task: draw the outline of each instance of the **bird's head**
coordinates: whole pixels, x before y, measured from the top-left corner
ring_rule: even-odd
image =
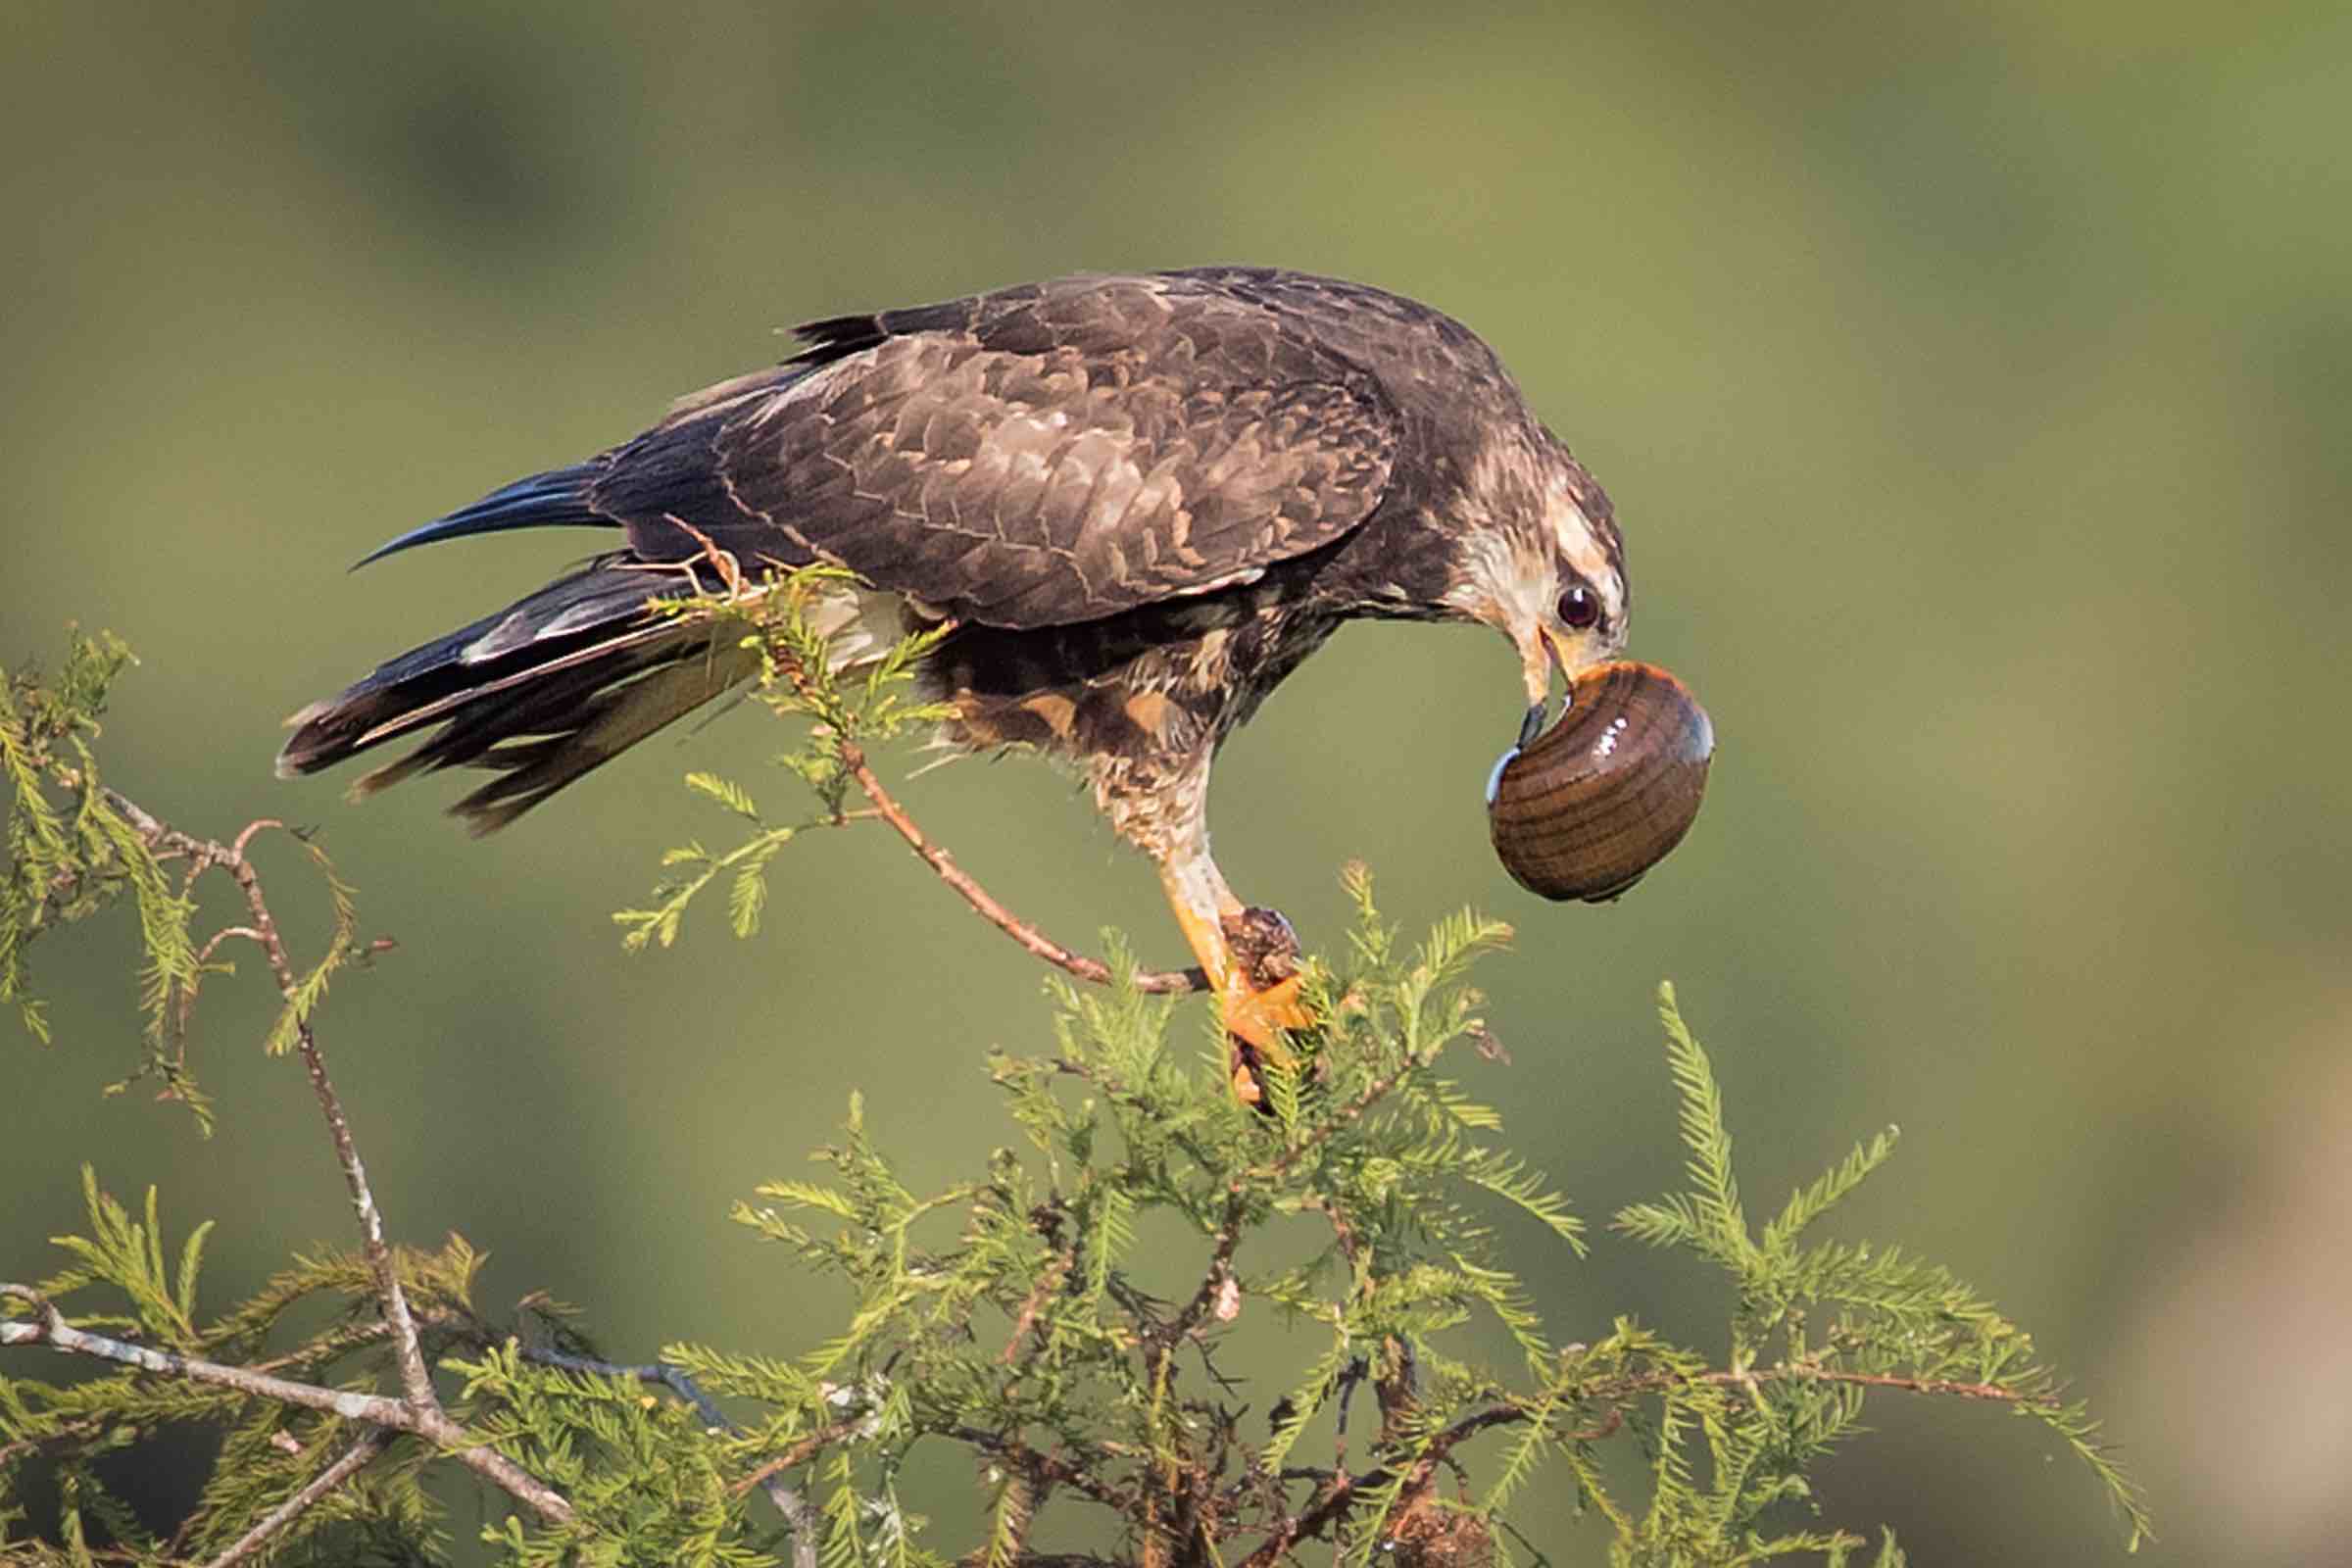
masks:
[[[1544,727],[1555,668],[1572,680],[1585,668],[1615,657],[1625,644],[1629,602],[1621,537],[1606,494],[1557,440],[1545,432],[1533,450],[1513,445],[1494,449],[1471,476],[1470,492],[1484,514],[1456,533],[1455,579],[1446,596],[1449,609],[1500,630],[1520,653],[1529,707],[1522,743]]]

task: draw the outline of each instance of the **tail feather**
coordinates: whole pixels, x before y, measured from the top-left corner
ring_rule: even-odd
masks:
[[[758,668],[757,656],[738,648],[713,649],[707,640],[700,649],[619,684],[606,687],[567,716],[568,729],[534,739],[505,741],[478,754],[475,764],[496,769],[500,775],[467,795],[452,808],[477,835],[497,829],[597,766],[715,697]]]
[[[392,660],[337,696],[308,708],[287,721],[294,731],[277,760],[280,776],[313,773],[379,744],[437,723],[443,727],[408,755],[361,778],[353,792],[364,797],[422,770],[471,764],[500,774],[452,808],[478,833],[494,829],[754,672],[752,657],[716,636],[712,623],[657,612],[650,602],[682,586],[676,566],[653,572],[624,555],[603,558],[500,612]]]
[[[447,515],[395,537],[354,564],[354,570],[396,553],[426,544],[482,533],[547,526],[618,526],[620,520],[597,511],[589,496],[591,484],[604,472],[605,464],[595,461],[552,470],[513,482]]]

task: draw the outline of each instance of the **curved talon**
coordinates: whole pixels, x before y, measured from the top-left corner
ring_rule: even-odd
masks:
[[[1299,999],[1300,980],[1296,975],[1265,989],[1253,991],[1238,985],[1221,993],[1226,1029],[1277,1059],[1289,1059],[1290,1054],[1280,1037],[1282,1031],[1304,1030],[1312,1025],[1315,1017]]]
[[[1259,992],[1239,988],[1221,993],[1224,1023],[1232,1044],[1231,1089],[1239,1102],[1263,1108],[1264,1095],[1260,1067],[1270,1062],[1294,1069],[1299,1059],[1282,1036],[1285,1030],[1302,1030],[1312,1026],[1315,1015],[1298,1000],[1300,981],[1295,975]]]
[[[1294,1067],[1297,1058],[1282,1038],[1282,1031],[1306,1029],[1314,1017],[1299,999],[1299,949],[1295,930],[1284,916],[1270,908],[1251,906],[1222,916],[1218,924],[1227,946],[1229,969],[1220,993],[1227,1030],[1239,1042],[1233,1075],[1234,1093],[1246,1103],[1259,1104],[1263,1092],[1256,1068],[1266,1061]]]

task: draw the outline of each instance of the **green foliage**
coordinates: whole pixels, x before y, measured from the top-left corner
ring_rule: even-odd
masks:
[[[1350,873],[1363,914],[1346,970],[1312,972],[1326,1025],[1287,1115],[1254,1112],[1228,1092],[1221,1042],[1190,1054],[1170,1041],[1176,1004],[1134,989],[1132,960],[1113,945],[1119,983],[1098,992],[1057,985],[1056,1050],[988,1064],[1018,1137],[966,1181],[924,1194],[906,1185],[855,1101],[822,1181],[770,1181],[734,1217],[782,1250],[792,1296],[812,1272],[845,1281],[853,1300],[842,1330],[797,1358],[669,1345],[662,1360],[734,1407],[734,1425],[635,1381],[540,1364],[532,1348],[576,1347],[573,1331],[546,1313],[502,1327],[471,1301],[475,1255],[461,1242],[399,1262],[458,1421],[571,1499],[575,1518],[556,1527],[512,1514],[487,1530],[502,1562],[768,1563],[792,1550],[767,1485],[787,1485],[830,1564],[1020,1562],[1041,1523],[1170,1554],[1143,1560],[1231,1562],[1316,1513],[1351,1561],[1495,1561],[1508,1508],[1546,1473],[1572,1488],[1621,1565],[1859,1560],[1860,1536],[1815,1525],[1808,1470],[1855,1431],[1871,1390],[1998,1399],[2073,1444],[2142,1532],[2141,1507],[2021,1333],[1941,1269],[1857,1244],[1807,1241],[1806,1232],[1888,1152],[1878,1140],[1800,1192],[1760,1237],[1745,1229],[1712,1071],[1669,998],[1663,1010],[1690,1189],[1621,1212],[1617,1230],[1702,1258],[1729,1276],[1733,1359],[1723,1367],[1626,1319],[1593,1345],[1553,1345],[1527,1299],[1494,1224],[1499,1198],[1574,1252],[1586,1244],[1563,1199],[1499,1144],[1500,1116],[1454,1082],[1444,1064],[1481,1033],[1467,967],[1507,933],[1464,914],[1404,951]],[[135,1220],[88,1180],[89,1234],[61,1240],[73,1265],[39,1287],[84,1325],[199,1356],[356,1387],[384,1385],[384,1344],[362,1261],[335,1253],[303,1261],[224,1318],[195,1326],[202,1228],[171,1258],[153,1203]],[[74,1384],[0,1381],[0,1454],[47,1453],[71,1483],[54,1537],[117,1528],[94,1460],[177,1422],[214,1426],[226,1443],[198,1512],[152,1560],[192,1560],[251,1524],[349,1439],[342,1419],[132,1370]],[[399,1539],[437,1561],[445,1516],[419,1480],[432,1450],[406,1438],[286,1544]],[[971,1452],[987,1507],[984,1542],[936,1544],[900,1496],[901,1477],[926,1443]],[[1269,1340],[1295,1371],[1279,1400],[1229,1382],[1221,1365]],[[1350,1398],[1365,1403],[1348,1469],[1309,1453],[1312,1434]],[[1613,1444],[1641,1453],[1645,1486],[1632,1491],[1604,1455]],[[1517,1360],[1494,1365],[1480,1353],[1498,1328]]]
[[[749,826],[749,835],[732,849],[715,853],[696,841],[667,852],[650,906],[615,912],[628,951],[674,944],[689,904],[715,881],[727,883],[730,924],[738,938],[756,934],[766,906],[768,863],[794,838],[816,827],[840,827],[874,814],[847,809],[847,797],[863,762],[863,749],[938,723],[953,712],[946,705],[915,702],[907,695],[917,664],[945,633],[944,628],[910,635],[871,661],[844,670],[818,621],[858,584],[853,573],[819,564],[749,585],[722,555],[725,593],[665,601],[665,611],[683,616],[711,616],[742,625],[741,646],[759,655],[758,699],[779,715],[810,719],[802,744],[775,759],[815,796],[818,814],[786,822],[770,821],[742,785],[708,772],[689,772],[686,787]]]
[[[208,975],[231,972],[212,956],[220,937],[200,946],[190,931],[200,911],[195,887],[208,870],[245,874],[243,839],[234,848],[183,834],[154,820],[104,785],[92,747],[113,682],[134,659],[112,633],[89,637],[73,630],[66,660],[55,673],[0,670],[0,761],[9,781],[6,872],[0,883],[0,1001],[15,1002],[24,1026],[45,1045],[51,1037],[45,1009],[30,988],[25,950],[46,931],[84,919],[128,897],[137,912],[144,960],[138,988],[146,1020],[139,1063],[110,1094],[151,1077],[161,1079],[165,1097],[185,1104],[209,1134],[212,1104],[187,1068],[187,1030],[201,985]],[[325,883],[333,912],[326,952],[307,972],[286,974],[283,1006],[265,1044],[272,1054],[289,1050],[336,972],[363,955],[352,895],[317,844],[291,833]],[[249,926],[222,933],[256,940]],[[184,862],[175,878],[169,861]]]
[[[127,646],[108,632],[92,637],[71,629],[66,658],[52,676],[35,668],[0,669],[0,766],[7,774],[6,875],[0,882],[0,1002],[14,1002],[24,1026],[44,1044],[51,1038],[44,1006],[31,991],[25,950],[46,931],[86,918],[128,895],[136,908],[147,961],[140,977],[140,996],[148,1020],[146,1072],[158,1072],[202,1116],[204,1102],[179,1071],[179,1053],[172,1047],[182,1002],[196,984],[199,958],[188,929],[194,906],[183,888],[175,888],[149,844],[104,789],[92,748],[114,680],[134,661]]]
[[[319,874],[328,894],[331,912],[329,937],[326,950],[318,962],[288,985],[280,1011],[264,1043],[269,1054],[281,1054],[293,1048],[303,1027],[325,996],[331,976],[364,954],[358,935],[358,918],[353,889],[337,876],[332,863],[315,842],[297,833],[294,840]]]
[[[469,1428],[569,1498],[577,1516],[569,1526],[534,1533],[512,1515],[491,1533],[502,1561],[538,1568],[570,1563],[671,1563],[702,1568],[755,1568],[774,1562],[775,1526],[758,1527],[748,1518],[752,1499],[732,1487],[739,1474],[694,1405],[655,1397],[634,1378],[581,1373],[527,1363],[517,1340],[488,1345],[475,1360],[453,1356],[445,1365],[466,1379],[454,1406],[466,1412]]]
[[[1105,988],[1056,981],[1052,1050],[987,1060],[1011,1132],[967,1179],[925,1193],[908,1186],[854,1098],[824,1179],[768,1181],[733,1217],[779,1251],[779,1295],[798,1299],[823,1275],[850,1293],[842,1326],[798,1355],[674,1343],[644,1369],[601,1363],[564,1309],[534,1299],[499,1321],[474,1299],[478,1255],[463,1241],[389,1255],[436,1380],[449,1448],[385,1420],[402,1385],[376,1269],[365,1255],[319,1251],[208,1323],[200,1314],[206,1224],[170,1248],[153,1191],[135,1216],[84,1170],[85,1233],[57,1239],[68,1264],[35,1286],[0,1286],[0,1344],[77,1340],[93,1377],[0,1377],[0,1528],[24,1561],[191,1564],[216,1558],[348,1454],[356,1469],[270,1539],[274,1562],[447,1561],[451,1479],[511,1463],[564,1505],[502,1512],[478,1534],[502,1564],[914,1565],[1062,1562],[1039,1539],[1095,1541],[1101,1563],[1273,1565],[1319,1542],[1344,1562],[1453,1567],[1516,1560],[1510,1513],[1540,1486],[1569,1496],[1622,1568],[1857,1558],[1863,1536],[1825,1525],[1808,1476],[1858,1426],[1869,1395],[1994,1401],[2059,1435],[2109,1490],[2136,1545],[2145,1509],[2024,1334],[1946,1271],[1893,1249],[1816,1238],[1825,1215],[1892,1154],[1890,1128],[1798,1190],[1758,1232],[1747,1219],[1714,1073],[1667,990],[1661,1010],[1688,1185],[1616,1214],[1618,1235],[1690,1254],[1725,1278],[1729,1357],[1718,1361],[1623,1317],[1596,1343],[1555,1344],[1521,1280],[1533,1248],[1583,1256],[1589,1237],[1567,1200],[1503,1142],[1503,1118],[1454,1077],[1466,1052],[1494,1055],[1469,974],[1510,932],[1465,910],[1409,948],[1377,909],[1367,871],[1345,873],[1358,914],[1343,961],[1308,960],[1302,985],[1314,1018],[1294,1062],[1268,1064],[1259,1107],[1236,1101],[1223,1033],[1177,1044],[1177,1001],[1146,994],[1115,937]],[[139,904],[170,1024],[207,966],[155,852],[232,869],[269,926],[242,852],[179,835],[100,790],[85,742],[121,650],[80,642],[57,682],[8,684],[10,964],[31,934],[127,891]],[[655,907],[623,914],[629,944],[673,940],[688,902],[723,878],[739,933],[757,926],[770,858],[802,829],[848,823],[847,790],[866,787],[863,747],[940,716],[902,697],[921,637],[849,674],[833,668],[811,614],[844,581],[820,570],[702,604],[745,621],[770,706],[816,721],[786,765],[816,794],[820,815],[779,826],[740,785],[698,773],[688,787],[752,829],[731,852],[682,851]],[[111,1466],[194,1428],[220,1445],[196,1506],[158,1537],[106,1485]],[[351,898],[320,858],[334,906],[326,956],[302,974],[267,940],[286,1005],[267,1044],[301,1043],[332,973],[359,952]],[[901,1491],[914,1464],[952,1451],[976,1467],[979,1539],[943,1541]],[[22,1482],[37,1468],[55,1480],[52,1511],[33,1520]],[[1285,1368],[1272,1388],[1230,1374],[1243,1361]],[[1903,1561],[1886,1536],[1873,1561]]]
[[[1665,1402],[1691,1399],[1687,1416],[1709,1436],[1715,1480],[1705,1517],[1722,1521],[1722,1530],[1749,1529],[1765,1507],[1801,1493],[1804,1468],[1856,1427],[1865,1387],[1891,1386],[1966,1397],[1994,1397],[2056,1434],[2094,1471],[2127,1521],[2132,1545],[2147,1537],[2149,1523],[2143,1500],[2099,1443],[2099,1429],[2082,1402],[2063,1399],[2058,1375],[2035,1358],[2031,1338],[1944,1269],[1888,1248],[1826,1241],[1800,1248],[1802,1234],[1891,1155],[1897,1130],[1888,1128],[1794,1195],[1759,1237],[1750,1236],[1731,1168],[1732,1144],[1708,1058],[1680,1014],[1672,986],[1662,987],[1659,1000],[1692,1189],[1619,1211],[1615,1228],[1642,1241],[1690,1250],[1727,1272],[1736,1288],[1728,1380],[1710,1391],[1668,1391]],[[1772,1418],[1753,1430],[1723,1427],[1724,1403],[1751,1399]]]

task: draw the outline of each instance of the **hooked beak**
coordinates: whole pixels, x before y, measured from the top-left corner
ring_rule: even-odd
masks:
[[[1552,673],[1555,667],[1572,681],[1576,668],[1564,640],[1547,627],[1538,626],[1530,637],[1519,641],[1525,686],[1531,704],[1523,720],[1519,741],[1520,748],[1528,746],[1544,728],[1547,722]]]

